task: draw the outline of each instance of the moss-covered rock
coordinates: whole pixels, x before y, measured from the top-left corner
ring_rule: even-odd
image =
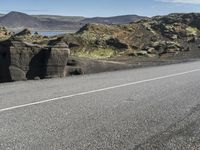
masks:
[[[100,48],[90,51],[88,51],[83,49],[81,50],[77,50],[74,54],[75,56],[82,57],[95,58],[97,59],[108,58],[112,57],[116,55],[116,52],[112,49],[107,49]]]
[[[189,26],[189,27],[186,28],[186,34],[189,36],[197,36],[199,32],[199,30],[197,28]]]
[[[0,41],[6,40],[7,39],[11,37],[14,33],[10,31],[4,27],[0,27]]]

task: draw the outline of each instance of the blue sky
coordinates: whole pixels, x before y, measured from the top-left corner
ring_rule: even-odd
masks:
[[[0,13],[7,13],[11,11],[17,11],[24,12],[30,14],[53,14],[57,15],[76,16],[94,17],[95,16],[111,16],[131,14],[135,14],[147,16],[161,15],[170,13],[175,12],[200,12],[200,0],[0,0]]]

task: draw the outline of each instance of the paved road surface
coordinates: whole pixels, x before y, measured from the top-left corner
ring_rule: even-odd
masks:
[[[3,150],[155,150],[196,150],[200,149],[200,61],[164,66],[144,68],[132,70],[120,71],[60,79],[20,82],[0,84],[0,149]]]

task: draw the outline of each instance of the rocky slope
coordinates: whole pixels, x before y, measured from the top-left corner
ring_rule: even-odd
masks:
[[[199,51],[200,37],[200,14],[190,13],[192,14],[171,14],[166,16],[158,17],[154,17],[150,19],[145,19],[134,23],[123,25],[114,25],[92,24],[87,24],[76,33],[74,34],[66,35],[64,38],[67,43],[68,43],[70,48],[75,55],[82,56],[98,57],[101,58],[119,56],[142,56],[159,58],[160,57],[169,57],[179,55],[184,55],[192,57],[199,57],[200,55]]]

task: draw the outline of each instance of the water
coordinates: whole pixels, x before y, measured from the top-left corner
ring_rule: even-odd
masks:
[[[52,36],[64,34],[67,32],[61,31],[38,31],[37,30],[38,34],[45,36]],[[33,31],[33,33],[34,33],[34,32]]]
[[[33,33],[38,32],[38,34],[45,36],[52,36],[65,34],[69,33],[73,33],[76,31],[34,31],[31,33],[35,34]]]

